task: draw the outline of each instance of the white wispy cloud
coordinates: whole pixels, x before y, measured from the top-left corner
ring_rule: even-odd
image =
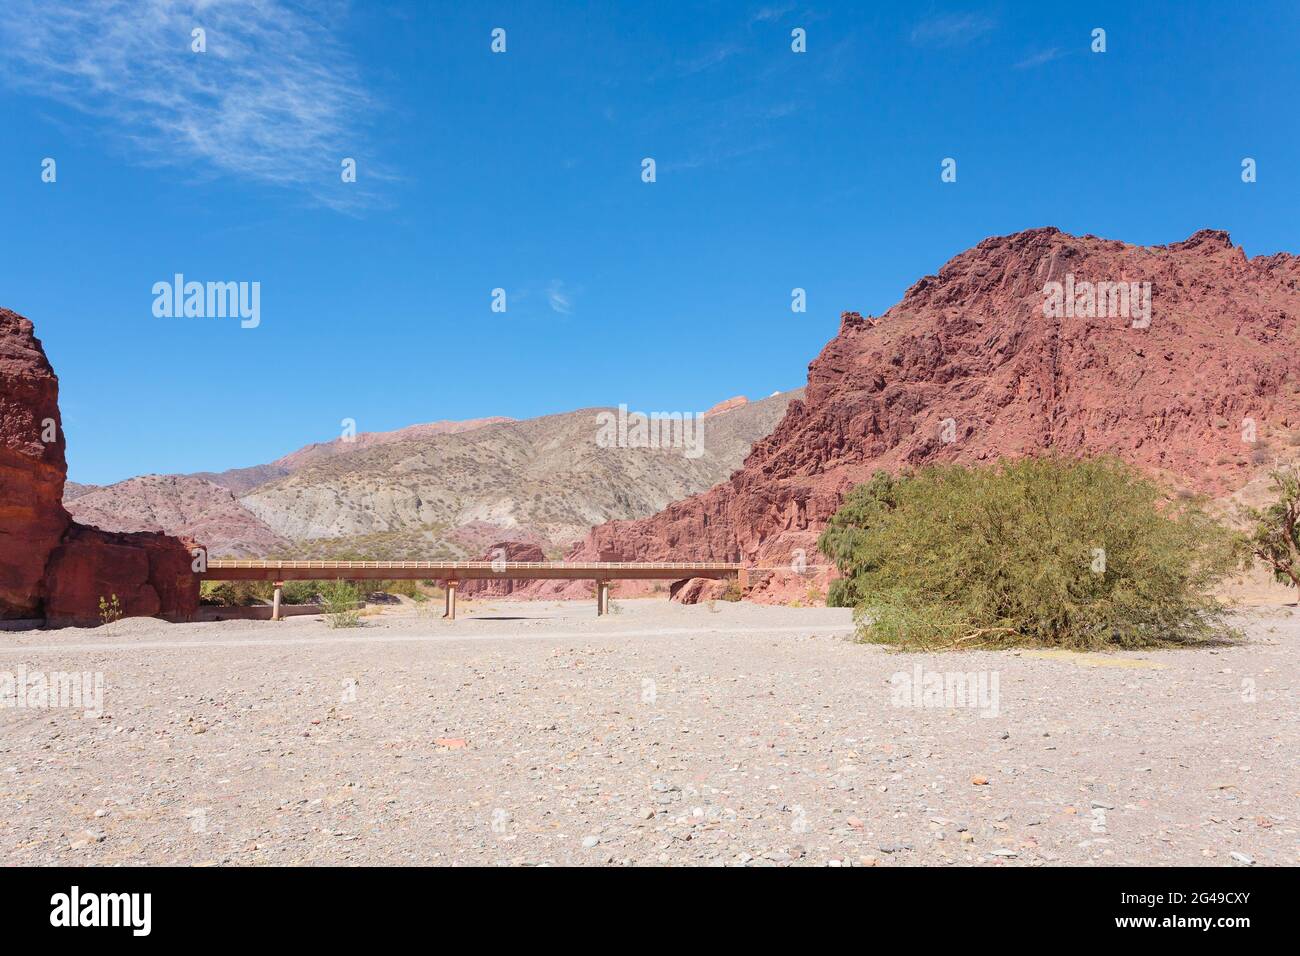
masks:
[[[751,24],[761,22],[774,21],[779,19],[788,13],[793,10],[793,5],[784,5],[780,6],[766,6],[759,9],[753,13],[750,19]]]
[[[568,315],[572,313],[574,296],[562,280],[552,279],[548,285],[545,292],[549,307],[555,312]]]
[[[700,55],[692,58],[679,61],[677,65],[679,75],[688,76],[705,71],[724,62],[740,52],[740,47],[730,43],[721,43],[715,45]]]
[[[950,47],[965,44],[992,30],[996,24],[990,17],[974,13],[951,14],[934,17],[918,23],[912,30],[911,39],[913,43],[921,46]]]
[[[1024,69],[1042,65],[1058,58],[1062,55],[1062,51],[1058,48],[1052,48],[1037,52],[1027,57],[1023,60],[1015,64],[1015,69]]]
[[[374,199],[368,183],[380,174],[361,131],[362,121],[376,106],[364,89],[351,57],[337,39],[336,25],[346,11],[345,0],[326,0],[307,11],[301,6],[277,0],[194,0],[189,5],[168,0],[5,0],[0,6],[0,46],[6,51],[0,70],[7,82],[27,95],[49,98],[100,119],[128,154],[143,164],[175,164],[296,190],[326,205],[348,210]],[[342,184],[339,165],[345,156],[358,160],[358,183]],[[193,29],[206,30],[206,53],[191,52]]]

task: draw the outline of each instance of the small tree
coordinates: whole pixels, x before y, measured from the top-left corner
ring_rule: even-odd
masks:
[[[1293,585],[1300,589],[1300,469],[1292,466],[1271,472],[1272,486],[1279,496],[1276,502],[1263,509],[1247,508],[1247,514],[1254,525],[1247,537],[1247,546],[1252,555],[1270,567],[1275,579],[1280,583]]]

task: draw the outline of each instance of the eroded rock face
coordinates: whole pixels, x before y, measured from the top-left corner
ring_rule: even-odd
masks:
[[[99,600],[116,596],[122,616],[157,616],[175,620],[188,620],[198,603],[198,583],[191,569],[191,541],[151,532],[107,532],[96,528],[73,524],[53,553],[45,573],[46,590],[45,615],[50,626],[100,624]]]
[[[547,560],[541,547],[535,543],[511,541],[495,543],[480,560],[485,561],[528,562],[541,562]],[[510,580],[497,581],[493,580],[471,579],[460,583],[459,590],[462,595],[468,598],[504,597],[510,595],[526,582]]]
[[[0,619],[39,617],[44,595],[43,578],[48,557],[58,544],[71,520],[61,504],[66,470],[63,435],[57,402],[58,382],[29,320],[6,309],[0,309]]]
[[[1205,230],[1169,246],[1143,247],[1045,228],[986,240],[915,284],[898,304],[877,319],[844,312],[840,331],[810,366],[805,400],[793,402],[772,434],[756,443],[744,466],[724,484],[672,505],[651,518],[598,525],[569,557],[576,560],[740,560],[758,568],[750,596],[759,600],[803,600],[828,579],[815,540],[847,490],[881,468],[892,472],[933,462],[977,463],[1049,451],[1070,455],[1113,454],[1172,485],[1219,497],[1240,487],[1300,434],[1300,258],[1285,254],[1247,259],[1224,232]],[[1151,283],[1150,325],[1144,325],[1139,301],[1128,314],[1046,315],[1047,284],[1084,282]]]
[[[198,582],[191,570],[190,541],[151,532],[113,534],[73,522],[61,503],[66,474],[64,439],[58,407],[58,382],[28,319],[0,308],[0,619],[46,617],[49,624],[94,624],[100,622],[99,599],[116,594],[124,616],[156,615],[178,620],[188,619],[198,606]]]

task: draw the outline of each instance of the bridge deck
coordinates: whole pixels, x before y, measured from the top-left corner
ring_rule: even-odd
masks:
[[[199,578],[207,580],[265,580],[270,581],[336,579],[374,580],[379,579],[423,579],[460,581],[474,579],[503,580],[679,580],[693,577],[727,579],[739,577],[743,565],[717,562],[507,562],[478,561],[464,562],[403,561],[251,560],[209,559],[206,571],[197,573]]]

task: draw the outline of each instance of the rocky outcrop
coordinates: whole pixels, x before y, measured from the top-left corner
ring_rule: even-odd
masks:
[[[569,557],[579,560],[739,560],[756,567],[751,596],[761,600],[801,599],[825,584],[826,576],[815,538],[848,489],[878,469],[896,471],[933,462],[976,463],[1049,451],[1070,455],[1114,454],[1174,486],[1219,497],[1245,484],[1280,450],[1300,440],[1300,258],[1285,254],[1247,258],[1224,232],[1205,230],[1172,245],[1144,247],[1045,228],[985,240],[910,287],[901,302],[877,318],[844,312],[839,333],[810,365],[806,392],[728,481],[642,520],[610,522],[595,528]],[[1124,310],[1116,286],[1097,294],[1101,282],[1123,284],[1135,292]]]
[[[669,589],[671,598],[685,604],[707,603],[714,600],[721,600],[728,592],[729,582],[725,581],[703,578],[693,578],[686,580],[674,582]]]
[[[493,544],[479,560],[486,561],[521,562],[541,562],[547,560],[541,546],[530,542],[506,541]],[[467,598],[505,597],[510,595],[526,582],[510,580],[491,580],[473,579],[464,581],[460,586],[460,593]]]
[[[192,542],[153,533],[115,534],[75,523],[62,504],[66,470],[64,439],[58,407],[58,382],[28,319],[0,308],[0,619],[45,617],[50,624],[94,624],[100,621],[99,599],[116,595],[124,615],[148,615],[187,620],[198,606],[198,582],[190,568]]]
[[[193,541],[150,532],[123,533],[106,531],[74,523],[54,550],[45,573],[46,592],[45,617],[50,627],[100,623],[99,598],[116,599],[122,616],[157,616],[175,620],[188,620],[197,606],[197,582],[191,567]]]
[[[69,519],[61,503],[66,468],[64,439],[57,401],[58,382],[28,319],[0,308],[0,619],[40,617],[44,595],[44,571],[49,557],[67,529]]]

